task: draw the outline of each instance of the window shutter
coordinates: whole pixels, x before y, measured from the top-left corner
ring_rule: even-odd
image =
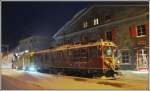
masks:
[[[148,36],[149,30],[149,23],[145,23],[144,26],[146,31],[145,31]]]
[[[112,31],[112,41],[116,41],[116,28],[113,28]]]
[[[131,37],[133,38],[137,36],[136,29],[136,25],[132,25],[130,29]]]

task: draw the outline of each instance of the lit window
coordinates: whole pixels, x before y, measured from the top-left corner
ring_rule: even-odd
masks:
[[[122,63],[129,63],[129,53],[127,52],[122,52]]]
[[[137,27],[137,36],[141,36],[146,35],[146,30],[144,25],[140,25],[138,26]]]
[[[95,18],[94,21],[94,25],[98,25],[99,23],[98,18]]]
[[[83,28],[87,28],[88,26],[88,24],[86,20],[83,24]]]

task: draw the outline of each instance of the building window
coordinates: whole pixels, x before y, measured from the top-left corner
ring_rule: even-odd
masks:
[[[108,32],[106,32],[106,34],[107,40],[112,41],[112,32],[110,31]]]
[[[122,52],[122,63],[129,63],[129,52],[124,52],[126,51]]]
[[[84,23],[83,21],[83,28],[87,28],[88,26],[88,24],[86,20]]]
[[[99,24],[98,18],[95,18],[94,21],[94,26]]]
[[[137,36],[139,37],[147,35],[146,34],[146,30],[144,25],[141,25],[137,26]]]
[[[137,60],[138,66],[137,64],[138,68],[147,68],[148,66],[148,49],[141,49],[137,50]]]
[[[105,18],[106,23],[107,22],[111,20],[111,16],[110,15],[106,15]]]

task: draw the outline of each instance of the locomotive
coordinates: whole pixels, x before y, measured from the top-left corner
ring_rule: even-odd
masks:
[[[116,57],[115,51],[117,47],[113,42],[107,41],[99,41],[99,42],[84,44],[65,45],[50,49],[47,49],[35,52],[30,52],[23,55],[17,60],[14,62],[13,63],[13,68],[15,68],[32,71],[48,71],[52,73],[60,73],[60,72],[68,74],[74,73],[85,74],[91,74],[96,75],[105,74],[111,71],[113,71],[115,72],[118,68],[119,67],[117,62]]]

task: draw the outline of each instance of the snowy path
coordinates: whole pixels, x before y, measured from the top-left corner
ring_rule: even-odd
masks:
[[[78,77],[57,75],[40,73],[36,72],[27,72],[19,70],[11,69],[2,69],[2,89],[10,89],[14,90],[15,89],[32,89],[30,90],[37,89],[73,89],[103,89],[107,90],[112,89],[147,89],[148,87],[147,78],[144,77],[140,78],[141,77],[136,78],[135,75],[133,79],[133,73],[130,79],[130,75],[125,77],[123,76],[121,77],[124,77],[117,80],[106,79],[94,78],[96,79]]]

